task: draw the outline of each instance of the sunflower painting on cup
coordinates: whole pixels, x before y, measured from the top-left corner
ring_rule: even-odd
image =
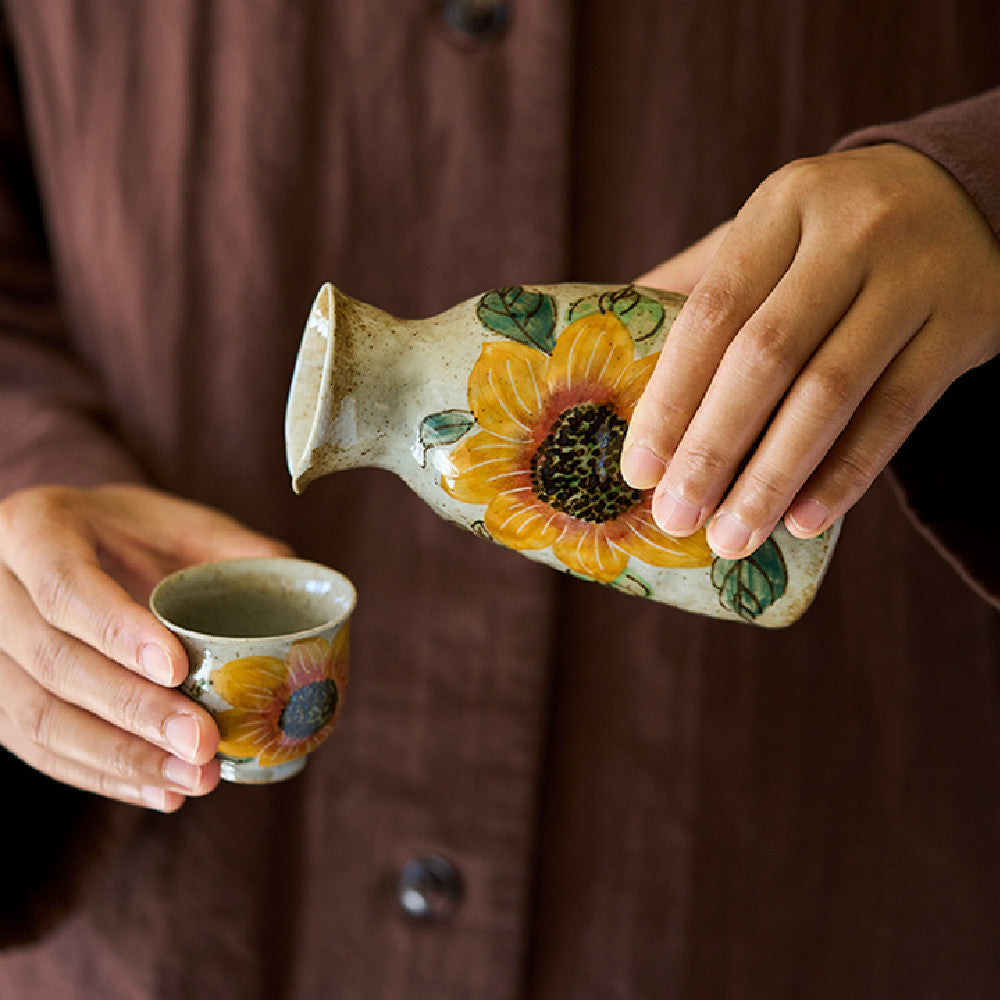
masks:
[[[211,672],[210,684],[214,692],[232,707],[215,714],[221,736],[219,754],[237,760],[256,759],[261,768],[286,763],[310,753],[324,742],[334,728],[341,708],[349,670],[348,638],[349,626],[344,625],[331,642],[321,636],[293,641],[284,659],[272,656],[250,656],[229,661]]]

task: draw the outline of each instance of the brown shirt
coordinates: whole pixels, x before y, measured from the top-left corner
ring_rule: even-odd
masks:
[[[884,481],[851,513],[819,600],[799,624],[778,634],[702,619],[566,578],[443,524],[388,473],[351,471],[292,496],[283,462],[282,409],[305,311],[323,279],[399,315],[428,315],[486,288],[519,281],[628,280],[731,215],[767,171],[869,123],[905,121],[854,141],[907,140],[945,163],[998,230],[1000,222],[1000,14],[990,2],[846,5],[759,1],[519,0],[501,37],[477,44],[447,29],[430,0],[343,3],[216,0],[9,0],[1,6],[7,38],[0,116],[0,494],[32,483],[143,479],[216,505],[349,573],[359,587],[350,700],[336,733],[299,779],[274,788],[225,787],[169,816],[150,815],[57,788],[0,752],[5,883],[0,886],[0,1000],[419,998],[994,998],[1000,985],[1000,720],[997,611],[942,558],[935,544],[996,596],[997,530],[967,528],[993,475],[982,460],[997,365],[961,382],[901,455],[898,473],[935,545],[915,528]],[[422,924],[401,912],[395,880],[410,858],[443,855],[460,875],[465,892],[444,920]],[[913,115],[979,93],[975,102],[909,122]]]

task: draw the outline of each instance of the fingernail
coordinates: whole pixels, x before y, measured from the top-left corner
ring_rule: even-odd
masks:
[[[712,550],[720,556],[734,558],[740,556],[749,544],[752,532],[736,515],[724,511],[718,513],[709,524],[706,530],[706,538]]]
[[[140,651],[139,663],[142,670],[147,677],[157,683],[166,686],[170,686],[173,678],[173,670],[169,656],[161,646],[150,643],[143,646]]]
[[[673,491],[666,489],[655,498],[653,510],[654,519],[661,530],[670,534],[682,536],[691,534],[695,530],[701,515],[701,509],[676,495]]]
[[[625,447],[622,454],[620,465],[621,474],[630,487],[637,489],[650,489],[658,483],[666,467],[664,462],[647,447],[640,445],[634,445]]]
[[[144,786],[141,791],[142,800],[148,807],[164,813],[171,813],[177,810],[185,801],[185,797],[180,793],[153,786]]]
[[[798,532],[804,535],[813,535],[819,533],[826,525],[829,519],[830,511],[824,504],[813,498],[807,498],[794,503],[786,515],[787,519]]]
[[[196,721],[190,714],[180,713],[169,718],[164,725],[163,729],[164,737],[177,754],[189,760],[193,759],[197,754],[199,745],[199,728]]]
[[[163,776],[170,783],[188,789],[195,789],[200,779],[200,768],[176,757],[171,756],[165,760],[162,769]]]
[[[141,790],[142,801],[150,808],[160,811],[167,811],[167,794],[165,789],[160,788],[153,786],[144,786]]]

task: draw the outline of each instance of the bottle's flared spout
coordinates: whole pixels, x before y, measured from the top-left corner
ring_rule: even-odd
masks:
[[[336,317],[336,300],[333,286],[326,282],[318,292],[308,317],[292,377],[285,418],[286,457],[294,491],[300,494],[308,484],[328,471],[325,453],[329,450],[329,429],[333,387]]]

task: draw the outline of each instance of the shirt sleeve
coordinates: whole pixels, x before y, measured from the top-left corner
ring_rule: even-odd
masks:
[[[42,211],[34,178],[24,119],[19,101],[14,61],[0,21],[0,430],[0,498],[22,487],[44,482],[83,485],[142,478],[141,470],[112,432],[113,422],[102,403],[98,382],[75,354],[60,313],[56,283],[47,252]]]
[[[1000,359],[995,359],[959,378],[915,429],[891,463],[889,473],[918,529],[933,543],[974,589],[990,602],[1000,607],[1000,520],[991,513],[995,492],[997,446],[990,435],[998,420],[994,407],[1000,399]],[[995,234],[1000,235],[1000,88],[905,121],[870,127],[842,139],[834,149],[846,149],[886,142],[898,142],[923,153],[943,167],[958,181],[982,213]]]
[[[0,498],[22,487],[46,482],[79,485],[141,479],[141,470],[116,439],[96,381],[73,352],[58,306],[56,284],[49,260],[11,54],[0,15]],[[83,881],[96,865],[115,828],[108,816],[128,817],[127,810],[60,784],[35,771],[0,747],[0,780],[15,821],[0,823],[0,856],[17,861],[0,891],[0,948],[38,938],[70,909]]]

